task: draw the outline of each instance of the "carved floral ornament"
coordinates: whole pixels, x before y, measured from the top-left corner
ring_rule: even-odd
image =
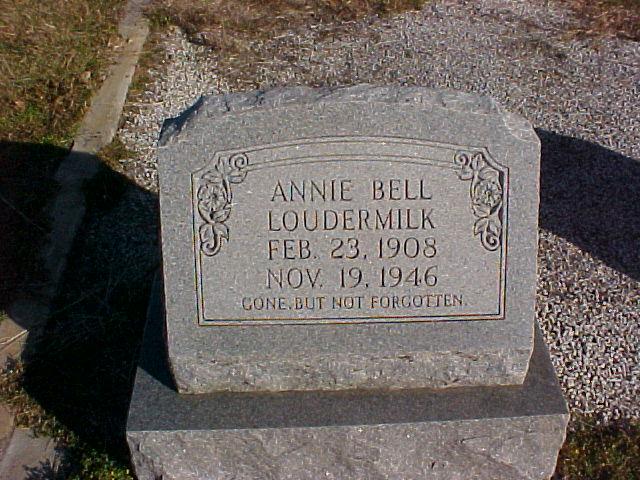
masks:
[[[249,159],[245,153],[239,153],[226,157],[220,157],[213,168],[205,172],[200,178],[197,194],[197,208],[203,222],[199,227],[200,250],[207,256],[215,256],[220,250],[224,241],[229,241],[229,227],[225,224],[231,213],[233,195],[231,186],[243,182],[246,176]],[[454,155],[454,163],[458,170],[458,176],[461,180],[470,181],[471,208],[476,219],[473,228],[474,235],[479,236],[483,247],[490,251],[498,250],[502,242],[503,192],[503,179],[500,171],[488,162],[483,152],[478,151],[474,152],[460,151]]]
[[[246,177],[246,168],[249,163],[248,157],[243,152],[229,157],[220,157],[213,169],[207,171],[201,177],[197,193],[197,205],[199,214],[204,221],[199,227],[200,249],[206,256],[215,256],[220,250],[224,240],[229,241],[229,230],[225,222],[230,217],[232,202],[232,192],[231,185],[241,183]]]
[[[503,192],[502,177],[500,171],[490,165],[482,152],[470,152],[460,151],[455,154],[454,162],[460,168],[458,175],[461,180],[470,180],[470,188],[471,206],[476,219],[473,228],[474,235],[479,235],[483,246],[490,251],[495,251],[501,246],[502,238]]]

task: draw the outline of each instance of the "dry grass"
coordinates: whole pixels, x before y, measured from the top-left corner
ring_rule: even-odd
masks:
[[[157,36],[169,26],[177,26],[185,33],[190,41],[212,49],[207,54],[215,54],[218,64],[218,73],[231,91],[256,89],[265,87],[258,81],[260,66],[273,60],[258,47],[269,40],[305,30],[311,30],[318,41],[328,37],[339,37],[346,34],[356,20],[374,16],[388,16],[422,8],[429,0],[208,0],[153,0],[146,11]],[[239,71],[243,71],[242,79],[235,75]]]
[[[270,38],[301,27],[334,24],[356,20],[367,15],[390,15],[421,8],[428,0],[243,0],[153,0],[148,10],[148,15],[156,26],[176,25],[183,29],[194,43],[210,46],[219,52],[230,53],[246,52],[251,41]],[[640,40],[640,0],[562,0],[575,12],[583,23],[580,33],[591,35],[611,34],[634,40]]]
[[[583,22],[582,33],[589,35],[614,35],[623,38],[640,41],[640,0],[565,0]]]
[[[56,436],[60,433],[61,427],[52,415],[47,413],[43,407],[33,398],[24,391],[22,384],[24,377],[24,365],[17,363],[9,363],[0,373],[0,401],[10,406],[16,416],[14,421],[18,427],[23,427],[27,426],[33,429],[34,433],[41,435],[47,435]]]
[[[269,38],[300,27],[356,20],[367,15],[388,15],[421,8],[427,0],[274,0],[252,1],[224,0],[154,0],[148,11],[153,23],[160,26],[171,24],[176,25],[183,29],[192,41],[212,47],[217,50],[237,52],[246,50],[248,43],[254,40]]]
[[[116,38],[115,29],[117,10],[124,0],[0,0],[0,172],[0,245],[0,310],[8,305],[16,296],[37,284],[37,253],[48,230],[48,218],[43,209],[56,188],[52,178],[59,161],[67,152],[76,126],[84,111],[92,91],[101,81],[100,77]]]
[[[115,42],[115,23],[116,7],[122,4],[122,0],[0,0],[0,77],[2,84],[0,91],[0,139],[7,141],[31,141],[43,139],[61,140],[69,138],[70,127],[79,119],[85,106],[90,92],[100,82],[99,69],[105,59],[100,53]]]
[[[125,0],[0,0],[0,173],[0,319],[4,317],[2,310],[17,297],[34,290],[41,280],[38,254],[47,236],[49,222],[46,206],[57,188],[53,176],[59,162],[68,152],[75,129],[84,112],[92,92],[101,82],[101,75],[117,40],[115,28],[118,9]],[[131,479],[126,466],[119,464],[103,451],[89,444],[58,418],[58,414],[46,404],[47,396],[33,395],[28,387],[30,381],[23,365],[9,363],[0,373],[0,400],[15,409],[17,426],[31,427],[38,433],[53,436],[66,448],[65,464],[69,466],[61,479]],[[38,385],[47,386],[54,382],[50,374],[48,378],[39,378]],[[74,390],[70,385],[59,381],[68,394]]]

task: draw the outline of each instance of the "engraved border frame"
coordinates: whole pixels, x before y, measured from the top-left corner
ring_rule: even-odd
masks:
[[[190,175],[192,206],[193,232],[192,239],[194,256],[196,301],[199,326],[313,325],[325,324],[368,324],[391,323],[425,323],[471,321],[504,320],[506,304],[509,203],[509,168],[496,161],[485,146],[462,145],[428,141],[423,139],[389,136],[321,136],[253,146],[249,147],[215,152],[210,161]],[[197,178],[218,163],[222,157],[230,158],[236,155],[247,155],[259,151],[306,144],[337,143],[341,142],[358,143],[398,143],[445,149],[454,152],[482,152],[488,164],[499,171],[503,175],[502,210],[503,226],[501,234],[500,260],[499,277],[498,314],[403,315],[386,315],[346,317],[316,316],[302,318],[279,317],[244,319],[204,319],[204,299],[202,281],[202,253],[199,246],[199,235],[197,221],[200,216],[197,211]],[[308,163],[294,157],[267,164],[245,166],[245,173],[264,168],[272,168],[299,163]],[[452,161],[450,165],[440,164],[426,157],[415,156],[410,163],[421,165],[429,165],[456,170],[456,164]],[[348,154],[338,160],[351,161],[356,160],[357,155]],[[379,155],[376,159],[364,159],[364,161],[389,161],[389,157],[381,160]],[[400,163],[411,161],[400,156],[396,161]],[[324,162],[330,155],[319,155],[320,161]]]

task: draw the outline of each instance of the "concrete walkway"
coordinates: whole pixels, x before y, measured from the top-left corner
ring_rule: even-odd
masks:
[[[86,208],[82,185],[97,173],[100,163],[96,154],[112,141],[116,132],[129,87],[149,30],[147,22],[142,13],[149,0],[129,0],[123,11],[123,16],[118,26],[118,32],[123,41],[103,84],[94,97],[75,138],[71,152],[61,163],[54,178],[59,185],[59,193],[49,206],[51,214],[51,232],[42,260],[46,267],[48,282],[26,300],[17,301],[8,308],[9,318],[0,323],[0,365],[4,366],[9,359],[28,359],[28,352],[24,351],[27,341],[32,342],[42,333],[50,314],[51,305],[57,293],[76,234],[83,220]],[[9,408],[0,404],[0,480],[18,480],[38,478],[50,478],[59,464],[59,455],[52,440],[47,438],[36,438],[26,429],[14,429],[14,418]]]

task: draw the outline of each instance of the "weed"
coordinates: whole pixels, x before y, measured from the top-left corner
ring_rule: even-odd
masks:
[[[135,157],[137,153],[127,148],[123,142],[116,136],[109,145],[102,148],[98,154],[101,159],[103,164],[115,172],[122,172],[122,167],[120,161]]]

